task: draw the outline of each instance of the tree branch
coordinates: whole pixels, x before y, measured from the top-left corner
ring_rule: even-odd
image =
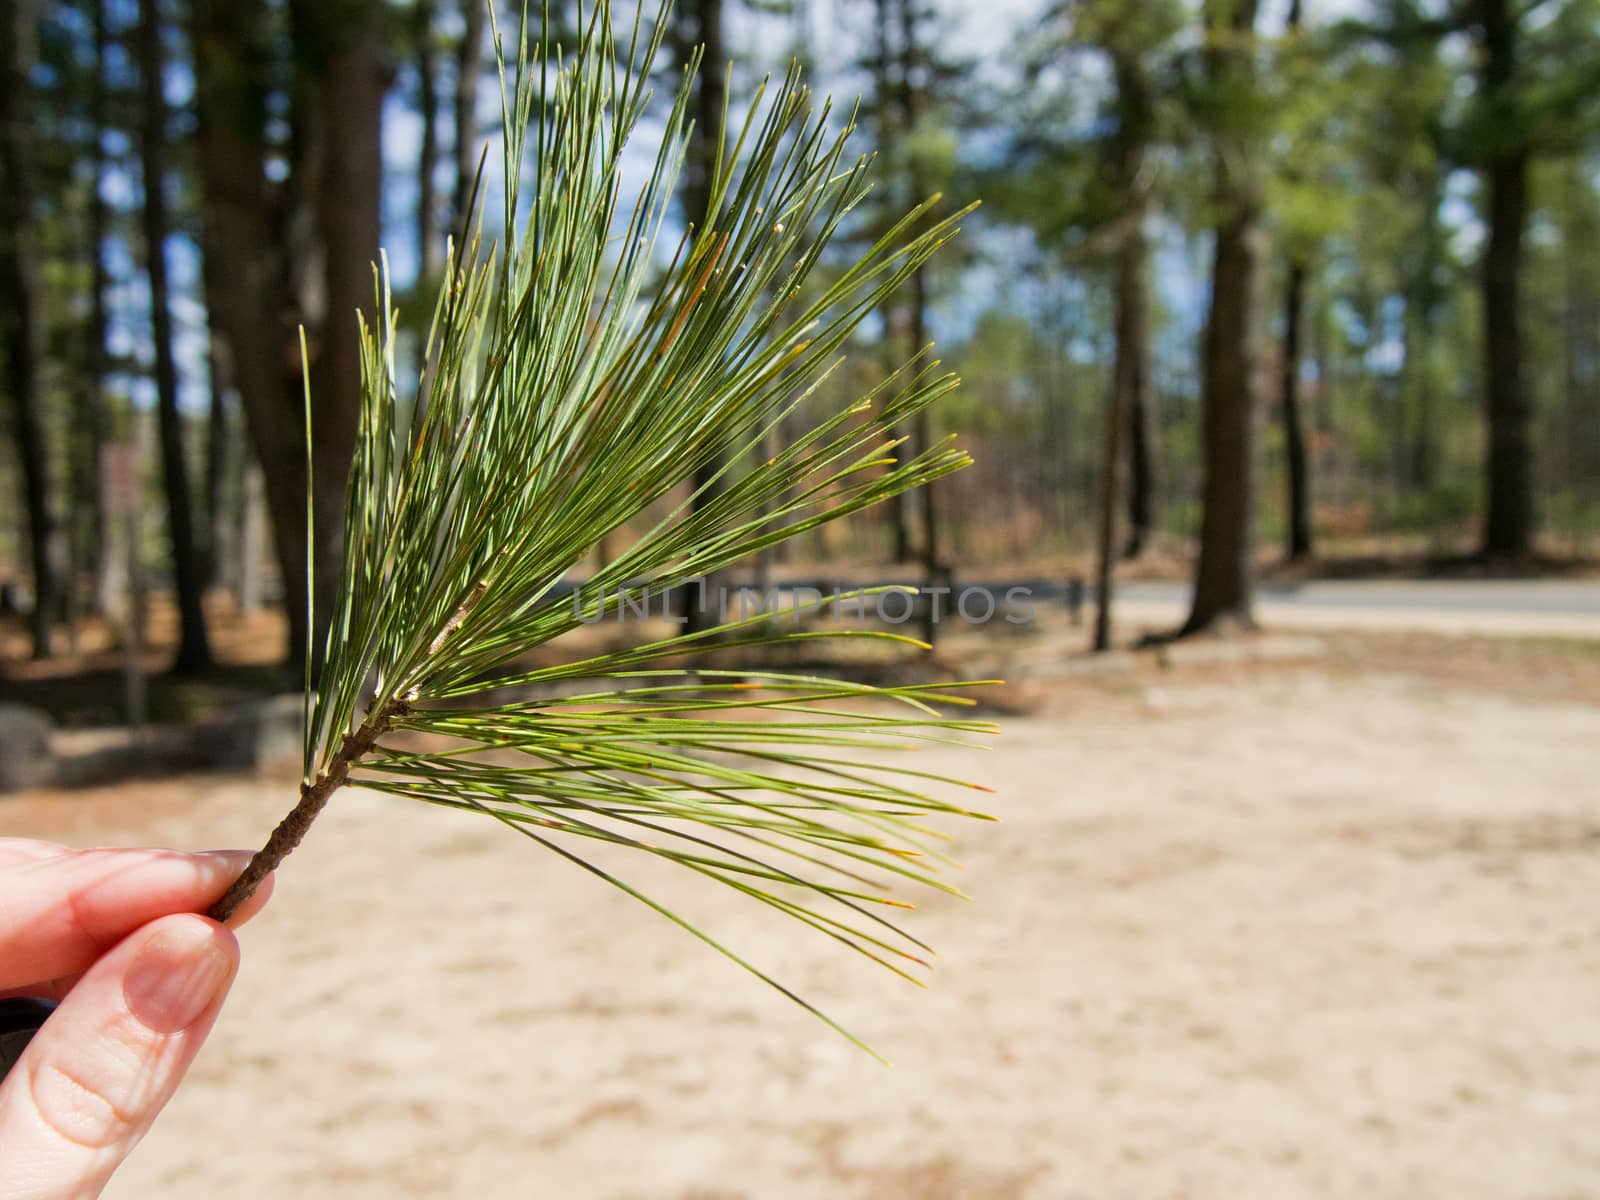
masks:
[[[351,767],[373,748],[380,736],[389,728],[392,718],[407,711],[410,705],[392,698],[371,715],[354,734],[346,734],[340,747],[325,771],[312,781],[301,785],[299,802],[277,826],[262,849],[255,854],[244,871],[205,914],[218,922],[227,920],[252,896],[262,882],[299,844],[333,793],[347,781]]]

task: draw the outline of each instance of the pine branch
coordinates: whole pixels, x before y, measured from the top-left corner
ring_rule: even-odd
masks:
[[[912,906],[888,892],[898,883],[961,894],[940,876],[949,863],[927,818],[982,815],[930,794],[930,786],[976,787],[882,760],[924,742],[994,732],[991,724],[943,716],[970,685],[877,687],[785,673],[696,666],[695,657],[822,638],[870,638],[927,647],[890,631],[779,627],[769,615],[534,669],[521,664],[531,649],[737,563],[775,543],[880,503],[968,464],[951,439],[900,459],[895,431],[957,384],[924,354],[771,454],[768,435],[816,404],[856,326],[955,233],[958,216],[928,220],[934,200],[917,207],[823,286],[806,287],[827,246],[871,187],[866,158],[845,159],[847,140],[792,67],[779,86],[762,85],[742,125],[726,119],[703,225],[662,246],[685,144],[691,61],[663,122],[663,142],[630,212],[621,207],[623,151],[650,98],[644,87],[667,26],[664,12],[647,29],[639,15],[622,50],[601,3],[572,53],[519,37],[515,70],[502,87],[505,147],[498,257],[484,256],[480,229],[448,253],[413,405],[401,400],[387,265],[375,269],[374,318],[362,318],[362,398],[344,518],[342,575],[314,694],[309,685],[300,801],[212,913],[230,914],[300,841],[334,792],[347,783],[500,822],[641,900],[804,1005],[733,951],[571,848],[591,843],[667,860],[808,925],[910,980],[923,945],[881,914]],[[644,528],[571,599],[558,588],[599,542]],[[505,700],[506,692],[585,680],[594,687],[560,700]],[[496,55],[505,78],[505,42],[490,10]]]
[[[348,781],[350,769],[372,750],[395,716],[403,716],[408,707],[404,701],[390,700],[370,716],[355,733],[346,735],[326,771],[309,783],[302,783],[299,802],[274,830],[264,847],[254,855],[241,874],[206,913],[212,919],[224,923],[254,894],[264,880],[299,844],[334,792]]]

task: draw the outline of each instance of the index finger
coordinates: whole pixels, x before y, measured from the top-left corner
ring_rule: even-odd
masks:
[[[183,852],[154,849],[65,850],[51,856],[25,856],[0,867],[0,989],[16,988],[80,973],[125,936],[158,917],[172,913],[204,911],[244,869],[252,854],[248,851]]]

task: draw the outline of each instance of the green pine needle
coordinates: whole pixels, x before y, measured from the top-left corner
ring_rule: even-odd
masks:
[[[970,704],[950,687],[882,687],[772,672],[682,668],[697,653],[827,636],[900,637],[867,631],[782,630],[766,615],[556,666],[517,669],[527,652],[631,603],[645,603],[791,537],[953,472],[969,461],[949,440],[900,460],[893,431],[956,384],[923,354],[763,462],[763,436],[817,391],[856,326],[957,230],[919,206],[845,270],[813,283],[824,248],[869,190],[868,160],[847,157],[846,140],[792,69],[775,89],[764,84],[723,159],[710,184],[710,218],[678,241],[663,275],[656,253],[690,130],[686,111],[698,59],[685,67],[652,171],[622,220],[622,153],[650,98],[645,86],[666,31],[665,11],[619,46],[602,2],[570,56],[521,40],[509,84],[499,23],[492,26],[503,81],[505,224],[496,251],[485,252],[480,228],[452,253],[430,327],[415,406],[401,400],[387,266],[377,271],[376,321],[363,321],[362,398],[344,522],[342,579],[306,727],[303,803],[315,809],[343,782],[495,819],[640,899],[813,1012],[812,1007],[698,928],[574,850],[588,842],[627,848],[683,866],[808,925],[912,981],[927,949],[884,914],[912,906],[889,892],[896,882],[957,894],[928,818],[981,815],[927,794],[928,785],[954,783],[886,760],[922,742],[994,731],[988,723],[942,716],[940,706]],[[557,587],[604,538],[648,519],[649,527],[572,598]],[[595,687],[557,700],[505,700],[506,691],[584,680]],[[683,481],[723,463],[699,503],[671,500]]]

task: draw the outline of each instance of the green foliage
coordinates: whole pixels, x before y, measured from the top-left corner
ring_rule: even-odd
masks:
[[[306,719],[305,783],[337,779],[356,747],[351,781],[389,794],[494,819],[635,896],[758,974],[729,949],[582,854],[584,842],[630,849],[678,864],[796,918],[906,977],[921,944],[882,917],[891,881],[947,890],[925,816],[976,813],[924,794],[933,777],[880,756],[990,725],[940,716],[935,705],[969,703],[941,688],[868,686],[763,671],[683,666],[696,652],[832,636],[892,635],[777,628],[760,618],[551,666],[526,667],[525,654],[628,604],[641,605],[787,538],[959,469],[969,460],[947,440],[896,462],[888,432],[956,386],[920,358],[751,468],[760,439],[828,376],[856,324],[955,232],[954,217],[933,221],[920,206],[823,286],[803,290],[829,238],[869,189],[865,160],[846,159],[846,141],[792,70],[769,98],[759,95],[743,128],[721,130],[708,220],[672,248],[664,274],[655,255],[686,137],[691,62],[666,120],[661,148],[629,215],[619,209],[623,150],[649,99],[644,84],[666,27],[634,25],[622,49],[602,4],[558,70],[524,37],[503,99],[506,167],[505,220],[497,262],[476,239],[456,248],[431,324],[418,414],[408,422],[395,369],[395,315],[381,274],[375,322],[365,325],[360,424],[347,498],[342,578],[321,677]],[[644,521],[650,526],[572,597],[557,587],[601,539]],[[702,504],[681,496],[680,484],[709,462],[724,464]],[[561,700],[536,698],[558,684]]]
[[[1160,202],[1180,181],[1172,170],[1173,149],[1187,140],[1190,98],[1181,67],[1180,35],[1187,17],[1179,0],[1158,0],[1133,6],[1116,0],[1055,0],[1020,49],[1024,63],[1024,94],[1013,98],[1018,137],[1012,157],[984,180],[986,197],[1001,213],[1036,230],[1046,244],[1075,246],[1115,222],[1127,211],[1130,191],[1136,188]],[[1118,146],[1129,139],[1157,155],[1138,181],[1120,179],[1114,162]],[[1107,77],[1104,88],[1086,89],[1084,83],[1099,73]]]
[[[1451,131],[1454,152],[1464,162],[1478,167],[1506,154],[1563,155],[1584,148],[1600,131],[1600,3],[1595,0],[1547,0],[1534,4],[1510,4],[1510,18],[1516,60],[1508,78],[1493,84],[1485,77],[1467,95]],[[1479,14],[1467,8],[1460,25],[1479,45],[1473,48],[1481,53],[1487,34]]]
[[[1381,525],[1401,533],[1442,534],[1457,532],[1471,520],[1478,508],[1478,493],[1476,487],[1464,482],[1453,482],[1425,490],[1411,490],[1384,499],[1376,516]]]
[[[1328,238],[1347,232],[1354,224],[1361,199],[1360,138],[1386,138],[1414,152],[1419,143],[1415,126],[1397,120],[1393,106],[1381,121],[1379,109],[1395,97],[1384,94],[1392,88],[1392,74],[1367,61],[1340,62],[1327,39],[1301,33],[1288,36],[1281,45],[1268,89],[1277,105],[1277,135],[1272,141],[1274,152],[1273,171],[1268,180],[1268,207],[1287,258],[1310,261]],[[1413,99],[1418,91],[1414,80],[1404,93]]]

